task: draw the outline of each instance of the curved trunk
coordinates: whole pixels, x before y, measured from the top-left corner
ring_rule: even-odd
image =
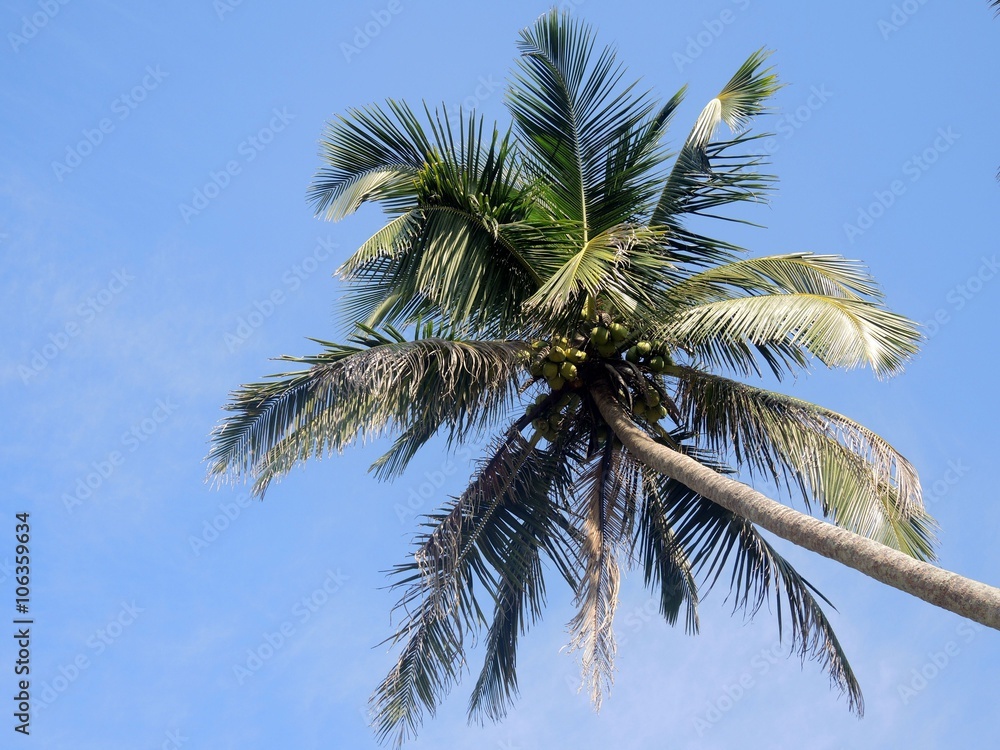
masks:
[[[592,393],[604,419],[629,451],[649,468],[675,479],[710,500],[790,542],[842,563],[886,584],[938,606],[1000,631],[1000,589],[964,577],[910,557],[896,550],[783,505],[744,484],[717,473],[689,457],[656,442],[632,423],[605,387],[595,386]]]

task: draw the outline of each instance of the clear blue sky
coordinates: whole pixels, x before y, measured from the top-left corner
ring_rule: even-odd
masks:
[[[213,489],[204,482],[207,437],[231,388],[280,368],[269,357],[315,351],[305,337],[336,338],[334,269],[382,220],[371,210],[335,226],[314,219],[305,201],[323,125],[332,114],[388,97],[470,105],[505,121],[502,91],[520,29],[549,7],[546,2],[469,3],[399,0],[352,3],[210,0],[188,3],[5,0],[0,15],[0,222],[3,432],[0,471],[0,620],[13,619],[14,513],[30,511],[32,530],[32,735],[14,734],[13,701],[5,697],[0,746],[62,749],[375,747],[362,708],[394,657],[377,643],[391,631],[383,571],[402,559],[428,499],[459,490],[470,460],[431,449],[394,485],[378,485],[365,469],[380,448],[372,444],[295,471],[261,502],[248,503],[244,488]],[[917,464],[941,528],[941,564],[977,579],[1000,584],[1000,511],[996,479],[1000,279],[997,275],[1000,27],[983,0],[809,3],[716,0],[706,3],[581,0],[575,8],[617,46],[630,71],[664,98],[689,82],[689,95],[670,136],[678,144],[701,107],[751,52],[766,45],[784,82],[770,126],[779,191],[753,214],[767,229],[715,228],[757,252],[841,252],[869,263],[895,309],[934,327],[922,353],[899,379],[879,384],[867,373],[819,373],[786,386],[876,428]],[[867,716],[854,719],[816,664],[784,658],[773,617],[731,618],[721,589],[702,603],[703,634],[693,639],[658,622],[637,574],[626,580],[617,628],[622,640],[615,691],[598,716],[579,693],[577,665],[564,651],[570,597],[553,581],[547,617],[522,644],[522,700],[501,726],[468,727],[463,717],[470,681],[461,684],[412,748],[808,748],[972,747],[995,735],[1000,638],[832,563],[780,546],[837,606],[832,618],[866,693]],[[0,695],[13,696],[15,650],[10,636],[0,639]]]

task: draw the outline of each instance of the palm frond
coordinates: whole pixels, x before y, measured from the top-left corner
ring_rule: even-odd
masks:
[[[425,709],[432,712],[458,676],[457,665],[464,664],[465,635],[476,630],[487,621],[474,592],[477,583],[494,602],[495,614],[487,636],[486,661],[470,702],[470,717],[501,717],[516,693],[516,640],[540,614],[544,593],[539,556],[542,551],[572,582],[571,553],[557,516],[571,481],[559,445],[541,452],[514,429],[494,446],[491,457],[482,463],[468,489],[442,512],[431,516],[411,561],[396,567],[394,586],[404,588],[397,608],[409,613],[391,641],[405,643],[396,666],[379,687],[371,701],[379,738],[395,736],[398,743],[417,729]]]
[[[508,94],[508,105],[523,140],[532,170],[546,186],[545,206],[555,219],[576,221],[578,242],[586,243],[590,236],[626,219],[606,210],[603,220],[594,210],[605,194],[624,190],[641,193],[645,190],[641,175],[647,170],[647,159],[670,112],[662,113],[657,126],[643,128],[654,111],[652,103],[644,96],[633,96],[634,84],[622,87],[623,70],[611,48],[604,49],[593,59],[594,39],[590,27],[555,9],[540,17],[534,26],[521,32],[519,68]],[[607,181],[608,169],[617,160],[635,167],[628,179]]]
[[[432,151],[432,145],[418,119],[407,104],[390,100],[386,104],[388,112],[376,105],[361,109],[352,109],[328,125],[321,141],[321,154],[327,164],[319,170],[309,191],[309,199],[316,205],[316,213],[330,220],[338,220],[354,212],[365,201],[386,201],[393,206],[405,205],[411,201],[413,181]]]
[[[486,427],[501,415],[514,397],[517,373],[524,367],[526,344],[514,341],[468,341],[435,337],[407,341],[394,331],[388,336],[367,328],[367,335],[354,338],[352,346],[321,342],[327,349],[315,356],[283,359],[308,365],[308,369],[273,376],[272,381],[246,385],[234,393],[226,409],[235,413],[224,420],[213,433],[213,445],[209,456],[210,474],[220,478],[255,478],[254,493],[262,495],[270,482],[308,458],[341,450],[359,438],[375,437],[392,430],[411,431],[408,437],[431,435],[446,426],[450,440],[459,440]],[[394,472],[406,467],[405,450],[391,465]]]
[[[924,509],[918,477],[912,465],[879,435],[838,413],[795,398],[687,368],[676,368],[678,406],[685,425],[707,449],[717,454],[732,453],[738,466],[755,475],[798,489],[807,505],[813,500],[838,525],[922,560],[933,559],[934,522]]]
[[[803,661],[808,657],[817,660],[829,675],[832,684],[847,696],[849,709],[862,716],[864,706],[859,684],[830,623],[814,595],[823,596],[772,548],[751,523],[701,496],[675,480],[664,479],[660,491],[667,509],[668,525],[673,529],[678,544],[685,550],[697,572],[705,578],[710,590],[728,566],[730,573],[729,582],[734,611],[741,610],[751,619],[766,602],[773,599],[777,612],[779,636],[783,638],[786,626],[790,631],[792,653],[797,652]]]
[[[755,117],[765,111],[765,103],[780,87],[771,69],[761,69],[770,53],[760,49],[749,57],[718,95],[708,103],[699,116],[667,179],[651,218],[652,225],[679,226],[684,215],[705,214],[714,208],[737,201],[760,200],[773,181],[773,177],[756,170],[764,163],[763,155],[740,152],[758,137],[741,134]],[[730,140],[712,143],[718,125],[724,122],[737,136]]]
[[[613,682],[614,660],[617,649],[613,629],[613,621],[618,602],[620,579],[619,555],[627,530],[629,496],[635,497],[635,486],[629,487],[629,479],[621,473],[620,462],[621,449],[609,438],[604,448],[581,477],[577,494],[582,504],[579,514],[583,519],[584,541],[580,551],[584,568],[576,599],[578,610],[570,624],[572,649],[581,651],[581,664],[584,682],[595,708],[599,709]]]
[[[741,355],[751,347],[768,349],[777,354],[797,350],[813,355],[827,366],[849,369],[867,365],[881,378],[897,374],[916,351],[920,336],[914,323],[872,302],[850,298],[802,293],[784,293],[749,296],[699,304],[679,311],[659,330],[659,336],[714,365],[739,364],[745,375],[752,371],[751,366]]]
[[[859,300],[868,299],[878,302],[883,301],[881,291],[863,264],[835,255],[819,255],[811,253],[792,253],[742,259],[717,265],[694,274],[672,286],[667,292],[674,306],[680,307],[741,297],[753,294],[803,293]]]
[[[634,537],[633,555],[637,547],[643,569],[645,585],[657,594],[660,613],[668,624],[676,625],[682,605],[685,607],[685,631],[689,634],[695,634],[699,631],[698,607],[699,599],[695,577],[690,562],[669,525],[667,508],[659,490],[660,479],[646,470],[642,472],[644,498],[638,520],[638,534]]]
[[[347,303],[347,314],[370,325],[405,324],[416,316],[440,318],[453,325],[483,332],[510,330],[519,314],[519,302],[535,291],[541,280],[518,240],[520,235],[507,229],[526,220],[534,202],[534,188],[523,179],[508,133],[488,132],[471,116],[455,134],[439,113],[428,113],[430,140],[427,151],[406,187],[408,203],[399,198],[401,187],[393,199],[401,214],[370,238],[337,272],[356,289]]]
[[[635,316],[637,310],[660,307],[663,303],[663,281],[669,268],[658,252],[663,233],[641,226],[621,225],[598,234],[578,248],[573,248],[570,255],[561,266],[554,270],[545,282],[526,303],[528,310],[558,320],[565,317],[570,324],[578,319],[586,299],[601,297],[608,312],[619,318]]]
[[[425,709],[433,716],[440,701],[459,677],[465,665],[462,635],[451,618],[443,617],[429,604],[424,603],[410,615],[404,628],[400,629],[391,640],[393,644],[403,642],[404,646],[395,665],[376,690],[370,701],[373,727],[378,741],[392,740],[395,748],[399,748],[405,741],[414,737],[423,720]]]

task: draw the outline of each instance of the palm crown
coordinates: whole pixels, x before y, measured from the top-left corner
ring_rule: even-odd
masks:
[[[471,115],[454,130],[437,110],[418,115],[399,101],[350,111],[330,124],[323,141],[324,164],[310,192],[320,215],[338,221],[367,201],[382,204],[390,219],[338,271],[349,286],[344,313],[358,325],[347,344],[325,342],[316,356],[282,358],[307,367],[236,391],[209,458],[213,475],[254,478],[257,494],[300,461],[343,448],[361,438],[393,434],[392,446],[372,467],[379,479],[397,476],[424,443],[441,434],[450,445],[494,435],[466,490],[428,518],[411,560],[393,571],[400,590],[399,660],[371,699],[378,736],[405,740],[460,676],[470,636],[484,631],[484,661],[469,702],[470,719],[500,718],[516,693],[517,640],[542,613],[545,570],[556,570],[575,594],[578,611],[569,626],[590,692],[598,705],[610,684],[615,645],[612,627],[622,566],[639,566],[667,621],[697,632],[699,592],[727,576],[736,607],[753,615],[770,597],[797,653],[819,659],[854,710],[863,710],[858,684],[818,600],[823,597],[746,520],[638,461],[603,419],[596,400],[609,395],[651,439],[721,472],[740,471],[786,488],[838,525],[921,559],[932,558],[932,521],[923,509],[918,481],[910,464],[879,436],[834,411],[732,379],[769,371],[780,377],[807,367],[813,358],[830,367],[869,366],[879,376],[893,375],[915,351],[919,336],[911,322],[886,310],[879,290],[862,267],[841,257],[800,253],[751,258],[736,246],[699,234],[688,222],[736,202],[760,200],[771,184],[747,128],[779,86],[761,51],[752,55],[703,111],[675,157],[664,152],[663,137],[684,90],[661,105],[626,81],[613,49],[596,50],[589,27],[553,10],[521,33],[519,63],[506,97],[514,126],[504,133]],[[716,138],[720,122],[734,135]]]

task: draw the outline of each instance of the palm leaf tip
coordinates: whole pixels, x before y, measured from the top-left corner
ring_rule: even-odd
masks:
[[[689,144],[703,150],[712,139],[719,124],[724,122],[735,135],[745,131],[754,117],[766,112],[766,102],[781,86],[772,68],[761,69],[763,65],[772,52],[762,49],[753,53],[743,64],[715,98],[708,103],[700,114],[688,139]]]

